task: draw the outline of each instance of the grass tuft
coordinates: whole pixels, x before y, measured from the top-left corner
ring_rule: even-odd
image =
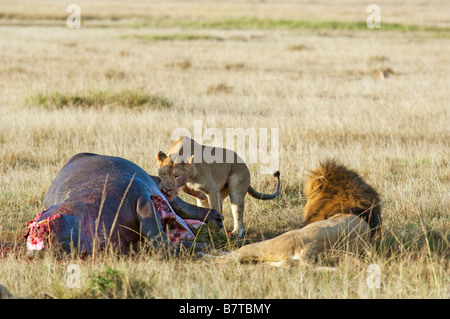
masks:
[[[222,93],[227,94],[232,93],[233,89],[233,87],[231,86],[229,86],[223,83],[221,83],[214,85],[210,85],[207,89],[207,94],[217,94]]]
[[[132,279],[128,278],[123,272],[114,269],[108,266],[104,265],[101,271],[91,274],[83,293],[78,297],[95,298],[118,298],[122,299],[127,298],[139,298],[148,297],[146,292],[150,290],[146,282],[134,278]]]
[[[29,104],[39,106],[50,109],[60,109],[68,107],[96,108],[109,107],[120,107],[136,109],[142,108],[165,109],[169,108],[173,106],[173,102],[162,96],[144,93],[138,90],[132,90],[130,89],[117,92],[111,91],[93,91],[82,94],[53,92],[47,93],[40,93],[33,95],[26,96],[26,102]]]

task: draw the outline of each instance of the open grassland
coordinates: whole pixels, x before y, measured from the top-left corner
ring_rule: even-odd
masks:
[[[383,27],[379,30],[365,28],[366,6],[344,1],[339,5],[321,1],[306,4],[246,1],[133,2],[81,1],[82,29],[67,29],[66,1],[0,1],[0,282],[14,294],[26,297],[89,298],[449,298],[450,150],[450,38],[447,1],[412,1],[380,2]],[[272,237],[302,225],[301,212],[305,202],[302,192],[304,175],[326,158],[334,158],[359,172],[383,197],[383,239],[371,247],[371,255],[325,256],[315,266],[333,266],[337,271],[324,271],[306,265],[290,269],[281,269],[263,265],[214,265],[185,258],[178,259],[150,256],[143,252],[120,257],[106,253],[93,259],[69,256],[59,259],[48,253],[43,259],[30,262],[24,256],[25,224],[43,210],[43,198],[55,175],[70,157],[79,152],[90,152],[125,157],[153,174],[157,172],[155,156],[158,150],[169,150],[173,129],[185,127],[193,133],[195,121],[202,120],[203,129],[218,128],[225,134],[226,128],[279,128],[282,192],[278,199],[266,202],[247,198],[244,218],[248,242]],[[253,186],[259,191],[272,192],[275,186],[270,176],[260,174],[258,163],[250,165]],[[78,264],[83,275],[81,288],[67,288],[67,270],[68,264]],[[379,265],[381,272],[381,288],[369,289],[366,283],[369,264]],[[227,199],[224,206],[227,228],[233,227]],[[388,76],[378,80],[381,71]]]

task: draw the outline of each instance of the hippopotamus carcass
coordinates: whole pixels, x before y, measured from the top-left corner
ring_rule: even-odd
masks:
[[[57,175],[45,196],[44,203],[45,210],[27,224],[28,232],[25,236],[27,243],[27,251],[38,251],[57,243],[65,252],[74,248],[86,253],[92,253],[98,246],[101,250],[110,244],[120,252],[127,252],[132,244],[138,243],[142,238],[147,239],[155,248],[168,247],[172,253],[176,253],[180,244],[192,241],[195,237],[192,230],[197,229],[202,222],[214,221],[222,228],[222,217],[216,211],[202,208],[184,202],[178,197],[169,203],[160,190],[158,177],[149,175],[139,166],[123,158],[86,153],[80,153],[70,159]]]

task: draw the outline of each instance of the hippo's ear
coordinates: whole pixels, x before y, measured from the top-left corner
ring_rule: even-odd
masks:
[[[163,164],[165,159],[167,159],[167,155],[164,152],[160,151],[157,153],[156,160],[157,158],[158,167],[161,167]]]

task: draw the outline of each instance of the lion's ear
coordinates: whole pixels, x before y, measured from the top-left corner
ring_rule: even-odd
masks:
[[[157,158],[158,168],[160,168],[163,164],[165,159],[167,159],[167,155],[164,152],[160,151],[157,153],[156,160]]]
[[[314,184],[316,189],[321,190],[326,183],[327,181],[325,176],[319,176],[314,179]]]
[[[194,164],[194,155],[192,155],[189,159],[187,166],[189,170],[189,176],[192,177],[196,175],[197,171],[197,170]]]

